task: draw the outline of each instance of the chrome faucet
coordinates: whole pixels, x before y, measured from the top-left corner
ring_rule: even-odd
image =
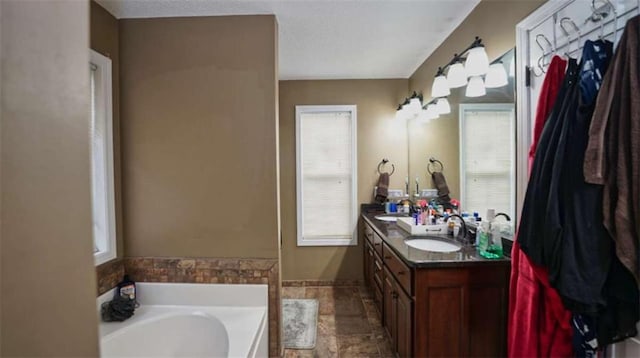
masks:
[[[447,221],[452,218],[455,217],[459,218],[459,220],[461,223],[461,227],[463,235],[462,238],[463,243],[466,243],[467,233],[467,227],[464,218],[457,214],[452,214],[448,216]]]

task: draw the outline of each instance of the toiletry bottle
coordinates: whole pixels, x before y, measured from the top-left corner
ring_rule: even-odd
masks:
[[[130,279],[128,275],[124,275],[123,280],[117,285],[116,294],[117,295],[128,298],[132,300],[136,300],[136,289],[135,282]]]
[[[493,256],[489,258],[502,258],[503,256],[502,237],[501,233],[502,225],[501,223],[493,222],[490,229],[491,231],[491,241],[489,247],[487,251]]]
[[[490,232],[489,223],[483,220],[478,226],[476,240],[478,244],[477,249],[481,256],[485,257],[487,250],[488,250],[491,238],[490,237]]]

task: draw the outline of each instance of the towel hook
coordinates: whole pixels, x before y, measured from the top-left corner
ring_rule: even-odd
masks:
[[[444,169],[444,167],[441,161],[438,160],[433,157],[431,157],[430,159],[429,157],[429,162],[427,166],[427,171],[428,169],[429,174],[433,174],[433,172],[442,172]],[[440,170],[436,170],[432,171],[431,168],[432,164],[433,165],[435,166],[436,164],[440,166]]]
[[[539,67],[542,72],[542,73],[546,73],[544,67],[548,65],[549,64],[545,64],[545,57],[555,52],[555,49],[553,45],[549,40],[544,34],[540,34],[536,35],[535,40],[542,52],[542,54],[538,60],[537,62]],[[543,39],[546,43],[547,47],[552,51],[548,53],[547,54],[545,45],[540,42],[540,39]]]
[[[377,170],[379,174],[382,174],[381,167],[388,163],[389,161],[388,159],[384,158],[383,158],[381,162],[378,165]],[[395,166],[392,164],[391,163],[392,169],[391,173],[389,173],[389,176],[393,175],[393,174],[395,171]]]
[[[564,26],[565,22],[569,22],[573,28],[577,35],[577,50],[581,49],[580,48],[581,38],[582,37],[581,32],[579,28],[571,18],[567,17],[563,17],[560,21],[560,27],[564,33],[567,38],[567,52],[565,52],[565,56],[569,57],[570,50],[571,40],[570,32]]]

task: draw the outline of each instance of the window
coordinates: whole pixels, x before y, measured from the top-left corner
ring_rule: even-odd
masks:
[[[111,61],[112,60],[90,49],[90,72],[91,114],[90,132],[91,140],[91,159],[92,203],[94,255],[96,265],[106,262],[116,257],[115,220],[114,185],[113,151],[112,116],[112,90]]]
[[[297,228],[297,246],[344,246],[357,244],[357,189],[356,133],[357,129],[356,114],[356,106],[296,106]]]
[[[493,208],[498,212],[504,212],[514,218],[515,210],[515,169],[514,108],[513,104],[460,104],[460,150],[461,204],[463,209],[470,212],[477,211],[484,217],[487,209]]]

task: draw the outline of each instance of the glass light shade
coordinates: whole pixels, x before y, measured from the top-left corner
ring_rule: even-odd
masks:
[[[444,75],[439,75],[434,78],[434,81],[432,85],[431,96],[434,97],[445,97],[449,95],[450,95],[450,91],[449,86],[447,79]]]
[[[469,50],[465,65],[466,72],[468,77],[483,75],[487,73],[489,66],[489,62],[484,46],[478,46]]]
[[[435,119],[439,117],[439,114],[436,105],[432,103],[427,106],[426,113],[427,111],[426,115],[428,119]]]
[[[436,107],[437,111],[440,115],[447,114],[451,113],[451,108],[447,98],[439,98],[436,103]]]
[[[450,88],[458,88],[467,85],[467,77],[465,69],[463,63],[455,63],[450,66],[447,76],[447,83]]]
[[[422,105],[419,98],[415,98],[415,97],[410,100],[408,107],[408,110],[411,115],[412,114],[417,115],[421,109],[422,107]]]
[[[432,119],[428,117],[430,115],[426,109],[421,109],[417,117],[418,120],[422,122],[428,122]]]
[[[486,95],[486,89],[483,80],[481,76],[474,76],[469,79],[469,83],[466,88],[466,92],[465,93],[466,97],[478,97]]]
[[[485,78],[485,88],[496,88],[504,86],[508,84],[508,80],[506,71],[503,63],[501,62],[490,65],[487,74]]]

